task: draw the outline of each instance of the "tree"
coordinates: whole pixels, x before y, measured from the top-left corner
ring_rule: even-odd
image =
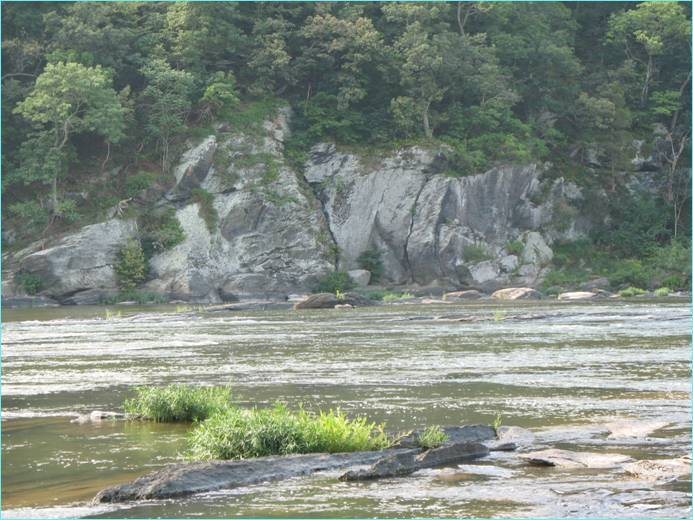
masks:
[[[114,143],[122,137],[124,127],[123,116],[124,112],[117,94],[113,89],[110,75],[99,66],[86,67],[77,63],[65,63],[47,64],[28,97],[16,106],[15,111],[29,121],[33,129],[32,137],[23,145],[20,155],[25,158],[20,166],[20,175],[29,181],[40,180],[51,184],[52,212],[59,214],[58,187],[58,178],[66,173],[69,165],[67,149],[72,136],[85,132],[95,133]],[[45,162],[37,158],[46,157]]]
[[[433,37],[438,25],[437,20],[439,12],[437,7],[405,4],[384,5],[383,10],[388,20],[403,25],[403,31],[393,45],[401,66],[401,83],[407,95],[398,97],[393,102],[392,108],[399,117],[411,108],[415,106],[419,114],[424,133],[427,138],[433,138],[433,133],[429,116],[432,103],[439,101],[443,98],[446,88],[443,84],[443,61],[442,50]]]
[[[652,83],[657,74],[658,62],[663,56],[675,53],[683,47],[690,51],[690,38],[691,34],[690,21],[687,17],[683,7],[676,2],[642,2],[636,8],[628,11],[613,14],[610,19],[608,36],[609,40],[623,46],[625,53],[629,60],[636,62],[642,70],[643,78],[640,93],[640,106],[646,106]],[[686,62],[690,62],[689,54]]]
[[[185,123],[192,107],[192,97],[194,90],[194,76],[188,72],[174,69],[164,60],[155,58],[142,68],[142,73],[147,81],[147,85],[141,94],[146,115],[145,128],[157,141],[161,155],[162,171],[168,171],[170,158],[170,147],[175,138],[186,130]]]

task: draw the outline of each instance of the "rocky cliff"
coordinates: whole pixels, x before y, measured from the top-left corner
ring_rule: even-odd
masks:
[[[142,288],[171,298],[203,302],[215,302],[254,297],[283,297],[289,293],[309,291],[319,278],[335,270],[357,269],[359,255],[368,250],[379,250],[384,266],[383,283],[489,289],[510,285],[535,285],[540,282],[552,257],[551,244],[558,239],[575,239],[587,230],[588,222],[574,209],[582,196],[578,188],[560,179],[542,180],[542,168],[537,165],[506,165],[479,175],[452,177],[445,174],[449,166],[445,149],[408,148],[377,158],[342,152],[330,143],[314,146],[302,172],[291,168],[284,159],[284,142],[289,132],[289,112],[281,109],[275,118],[264,123],[260,132],[233,133],[220,124],[216,133],[190,146],[175,169],[175,185],[149,202],[156,208],[172,207],[185,233],[185,241],[151,258],[149,279]],[[90,303],[118,290],[114,267],[120,247],[139,233],[135,219],[113,218],[52,241],[42,241],[5,259],[12,269],[4,276],[3,297],[21,292],[14,280],[18,272],[41,278],[45,296],[67,303]],[[211,193],[218,218],[210,227],[193,195],[198,187]]]

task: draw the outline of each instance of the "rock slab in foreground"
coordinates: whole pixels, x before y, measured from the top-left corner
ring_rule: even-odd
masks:
[[[654,432],[669,425],[667,421],[640,421],[622,420],[608,423],[605,425],[610,433],[608,439],[640,438],[646,437]]]
[[[490,450],[482,444],[475,442],[464,442],[462,443],[449,443],[437,448],[430,449],[417,455],[414,450],[390,456],[380,460],[368,468],[348,471],[338,478],[343,481],[359,481],[408,475],[422,469],[448,465],[487,456]]]
[[[484,425],[467,425],[463,426],[447,426],[440,429],[449,437],[447,442],[452,443],[491,441],[496,439],[496,432],[492,427]],[[424,429],[419,429],[414,431],[399,439],[395,446],[399,448],[414,448],[418,447],[419,436],[423,433]]]
[[[98,493],[92,503],[116,503],[139,500],[172,498],[222,489],[229,489],[268,481],[285,479],[311,474],[318,471],[339,469],[360,465],[372,464],[381,459],[412,451],[391,449],[380,451],[333,454],[313,454],[263,457],[238,461],[218,461],[183,464],[174,464],[128,483],[107,488]]]
[[[564,468],[596,468],[603,469],[612,468],[633,460],[628,456],[617,454],[582,452],[575,452],[567,450],[555,449],[547,449],[539,451],[523,454],[518,457],[527,460],[529,464],[541,466],[552,466]]]

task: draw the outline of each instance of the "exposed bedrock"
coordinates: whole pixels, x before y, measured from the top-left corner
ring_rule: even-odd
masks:
[[[287,294],[311,291],[319,279],[335,269],[354,272],[360,268],[358,256],[374,248],[381,253],[384,283],[478,289],[488,292],[507,286],[535,287],[546,274],[553,254],[551,244],[558,239],[574,239],[587,231],[589,223],[576,209],[583,195],[576,186],[560,178],[541,180],[542,167],[535,165],[504,165],[475,176],[450,177],[446,148],[428,149],[413,146],[376,159],[339,151],[334,144],[315,145],[301,173],[284,161],[284,142],[289,133],[289,110],[283,108],[256,133],[218,132],[191,144],[173,171],[174,185],[157,196],[148,189],[147,204],[159,208],[172,207],[185,233],[185,241],[151,258],[149,278],[141,289],[179,299],[202,302],[218,302],[252,298],[285,298]],[[40,277],[44,296],[66,303],[97,303],[102,296],[112,297],[117,285],[114,267],[120,247],[139,234],[135,220],[112,218],[59,238],[38,242],[8,258],[3,295],[22,296],[21,284],[11,283],[18,272]],[[201,188],[209,193],[218,218],[209,228],[194,192]],[[358,270],[359,285],[368,284],[369,273]]]

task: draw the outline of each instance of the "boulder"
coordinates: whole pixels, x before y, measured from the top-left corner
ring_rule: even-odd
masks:
[[[309,296],[305,299],[293,305],[295,310],[307,309],[319,309],[332,308],[342,303],[333,293],[318,293]]]
[[[500,426],[497,430],[498,441],[514,443],[521,446],[525,446],[533,444],[535,441],[535,437],[534,433],[527,429],[516,426]]]
[[[356,269],[348,271],[349,276],[355,284],[359,287],[365,287],[369,284],[371,277],[370,271],[363,269]]]
[[[572,292],[563,292],[558,295],[558,300],[581,300],[592,299],[597,298],[598,294],[594,292],[580,291],[576,291]]]
[[[349,304],[339,304],[334,306],[335,309],[350,309],[354,308],[353,305]]]
[[[521,287],[519,288],[506,288],[495,291],[491,296],[496,299],[505,300],[531,299],[536,300],[541,299],[541,294],[537,291],[531,288],[525,287]]]
[[[449,301],[453,301],[468,300],[478,299],[482,297],[482,293],[476,290],[467,290],[463,291],[457,291],[445,293],[443,296],[443,300]]]
[[[108,300],[117,296],[119,292],[117,289],[89,289],[77,292],[68,297],[61,299],[60,303],[64,305],[96,305],[101,304]]]
[[[544,466],[554,466],[564,468],[595,468],[604,469],[616,467],[624,463],[632,461],[632,458],[628,456],[617,454],[582,452],[577,452],[552,448],[519,455],[519,457],[525,460],[531,465]]]
[[[670,459],[642,460],[624,465],[625,472],[641,479],[658,482],[670,482],[691,474],[691,460],[690,456],[685,456],[680,458]]]

